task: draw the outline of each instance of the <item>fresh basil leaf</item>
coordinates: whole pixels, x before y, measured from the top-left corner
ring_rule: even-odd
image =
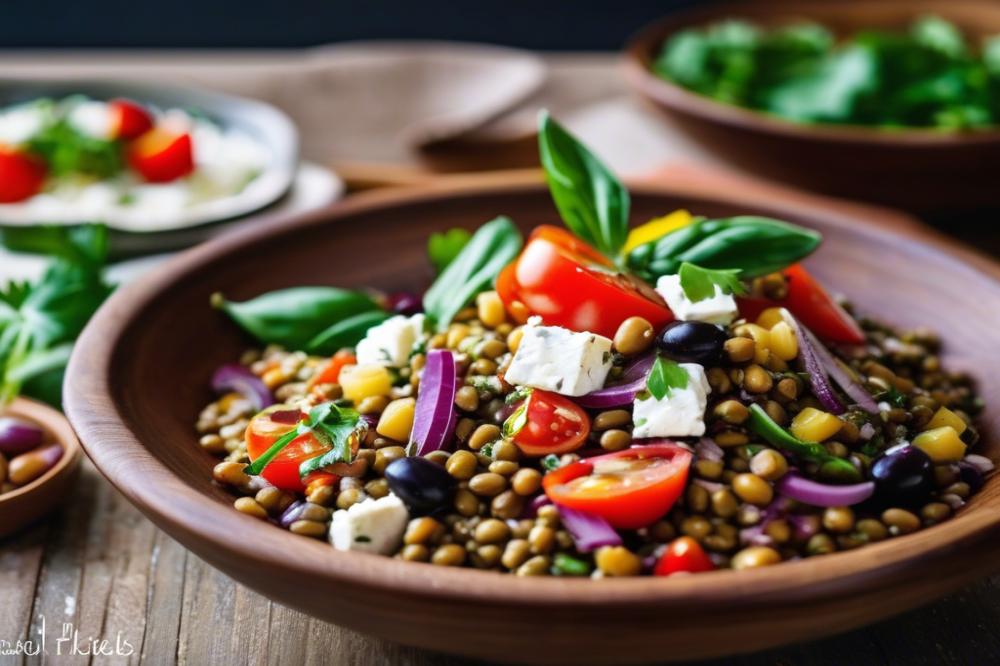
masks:
[[[73,348],[73,343],[65,343],[49,349],[43,349],[32,351],[18,364],[8,372],[4,383],[10,395],[4,396],[0,395],[0,404],[14,396],[13,387],[20,386],[20,394],[43,401],[57,408],[61,408],[61,390],[66,368]]]
[[[44,159],[50,175],[57,178],[70,175],[85,175],[100,179],[106,179],[121,173],[124,169],[123,151],[119,142],[101,139],[87,135],[79,131],[64,118],[44,127],[28,142],[26,149]]]
[[[871,50],[858,46],[835,52],[825,59],[808,75],[794,78],[775,86],[761,96],[763,109],[791,120],[803,122],[849,122],[853,116],[859,98],[875,89],[878,83],[877,57]]]
[[[522,245],[522,235],[508,217],[499,217],[480,227],[457,256],[438,277],[423,297],[424,310],[439,330],[445,330],[458,312],[472,301],[477,294],[489,288],[503,268],[517,257]]]
[[[739,216],[720,220],[697,220],[691,224],[671,232],[654,241],[641,245],[629,253],[627,264],[630,270],[653,284],[659,276],[677,274],[682,263],[689,262],[708,269],[737,269],[745,280],[777,271],[801,260],[813,252],[821,242],[821,235],[814,231],[774,219],[755,216]]]
[[[340,462],[349,463],[352,458],[351,436],[355,436],[361,422],[360,415],[356,410],[345,407],[340,407],[329,401],[310,411],[309,423],[314,433],[325,443],[332,447],[329,451],[317,457],[304,461],[300,466],[299,472],[302,478],[329,465]]]
[[[80,225],[44,225],[21,227],[7,227],[0,231],[0,239],[5,247],[13,251],[46,255],[54,259],[61,259],[76,265],[85,267],[96,271],[103,267],[107,260],[108,252],[108,237],[106,227],[96,224],[84,224]]]
[[[346,347],[352,347],[362,340],[369,329],[379,324],[393,315],[382,310],[373,310],[354,315],[338,321],[320,333],[306,345],[305,350],[310,353],[322,355],[330,355]]]
[[[211,300],[213,307],[223,310],[245,331],[264,344],[276,344],[291,349],[299,350],[304,349],[319,336],[338,323],[361,313],[379,312],[380,308],[370,297],[362,292],[331,287],[296,287],[269,292],[247,301],[239,302],[228,301],[220,294],[213,295]]]
[[[442,273],[449,264],[455,259],[471,238],[470,232],[461,228],[454,228],[442,233],[432,233],[428,241],[428,256],[437,274]]]
[[[738,269],[722,269],[718,270],[706,269],[690,263],[684,262],[679,271],[680,285],[685,294],[690,301],[696,302],[712,298],[716,295],[716,286],[724,294],[733,294],[740,295],[745,294],[746,290],[740,280]]]
[[[540,157],[552,197],[566,226],[576,235],[610,258],[616,260],[627,238],[630,201],[628,192],[615,176],[586,148],[543,110],[539,122],[539,143]]]
[[[660,400],[670,395],[674,389],[683,390],[688,386],[689,376],[686,370],[675,361],[658,356],[654,362],[647,380],[647,389],[653,398]]]

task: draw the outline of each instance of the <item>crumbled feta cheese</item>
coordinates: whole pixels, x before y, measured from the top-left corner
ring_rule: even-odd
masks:
[[[396,496],[391,494],[379,499],[369,498],[344,510],[338,510],[333,513],[329,534],[329,540],[336,549],[376,553],[386,555],[391,554],[400,545],[409,517],[405,504]]]
[[[104,102],[90,100],[81,102],[72,108],[67,117],[69,124],[81,134],[103,140],[111,139],[114,128],[110,106]]]
[[[718,285],[715,286],[715,295],[710,298],[695,302],[691,301],[681,288],[679,275],[667,275],[659,278],[656,285],[656,290],[665,300],[677,319],[685,321],[696,320],[721,325],[729,325],[738,315],[737,303],[731,294],[724,294]]]
[[[635,400],[633,408],[633,438],[702,436],[705,431],[704,414],[710,389],[704,369],[701,365],[693,363],[680,363],[680,367],[688,373],[688,385],[683,389],[672,389],[668,395],[659,400],[651,396]]]
[[[510,365],[505,374],[505,379],[508,383],[552,391],[569,396],[580,396],[602,388],[612,366],[611,353],[612,340],[590,332],[575,332],[559,327],[537,325],[536,321],[524,327],[523,337]]]
[[[403,367],[407,364],[414,345],[424,339],[425,315],[417,314],[409,317],[397,315],[368,330],[366,337],[355,347],[359,365],[374,364],[390,367]]]
[[[23,104],[0,112],[0,143],[14,146],[25,143],[31,139],[41,130],[47,119],[47,113],[37,104]]]

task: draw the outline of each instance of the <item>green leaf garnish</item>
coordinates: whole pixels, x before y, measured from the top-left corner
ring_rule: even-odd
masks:
[[[544,110],[539,116],[539,143],[540,157],[552,197],[566,226],[576,235],[593,246],[606,256],[616,261],[627,237],[630,200],[628,192],[616,177],[586,148],[553,119]]]
[[[752,404],[750,408],[749,429],[777,448],[818,464],[821,475],[829,479],[852,483],[860,480],[861,476],[859,472],[848,460],[830,455],[822,443],[801,441],[775,422],[759,404]]]
[[[685,262],[681,267],[679,273],[681,287],[688,299],[692,302],[696,302],[712,298],[716,295],[716,286],[724,294],[730,295],[735,294],[740,295],[745,294],[746,290],[740,280],[738,269],[719,270],[707,269]]]
[[[774,219],[754,216],[740,216],[731,218],[714,220],[699,219],[688,225],[668,233],[656,240],[639,246],[631,251],[627,258],[628,269],[653,284],[659,276],[676,274],[683,263],[688,262],[709,269],[738,269],[742,278],[749,279],[777,271],[801,260],[813,252],[821,243],[821,235],[811,230]]]
[[[647,390],[656,400],[660,400],[669,395],[674,389],[683,390],[688,386],[689,378],[687,371],[674,361],[658,356],[654,362],[647,380]]]
[[[455,259],[471,238],[471,233],[461,228],[454,228],[442,233],[432,233],[428,240],[428,256],[437,274],[442,273],[449,264]]]
[[[547,471],[552,471],[560,467],[560,461],[559,457],[554,454],[548,454],[541,459],[540,463],[543,468]]]
[[[434,323],[438,330],[445,330],[458,312],[472,301],[478,293],[490,288],[500,271],[518,255],[522,245],[522,238],[520,232],[508,217],[499,217],[480,227],[455,258],[439,276],[423,296],[424,311]]]
[[[517,435],[527,423],[527,412],[528,400],[525,400],[504,422],[502,428],[503,436],[511,438]]]

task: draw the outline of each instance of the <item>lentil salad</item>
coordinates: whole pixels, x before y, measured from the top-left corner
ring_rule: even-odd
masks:
[[[304,536],[328,539],[336,549],[372,552],[407,560],[533,575],[614,576],[743,569],[862,546],[946,521],[980,486],[993,463],[969,451],[979,439],[972,419],[981,407],[970,378],[941,370],[937,337],[926,331],[899,331],[863,317],[835,301],[798,262],[819,245],[818,234],[773,219],[747,217],[705,221],[681,210],[628,231],[628,191],[582,146],[545,115],[540,126],[541,151],[554,199],[568,229],[539,226],[524,244],[512,223],[501,217],[476,231],[435,235],[428,247],[439,277],[423,296],[308,287],[272,293],[239,304],[216,295],[212,303],[263,344],[212,377],[220,398],[206,407],[197,423],[202,448],[223,459],[214,469],[215,480],[237,492],[236,509]]]

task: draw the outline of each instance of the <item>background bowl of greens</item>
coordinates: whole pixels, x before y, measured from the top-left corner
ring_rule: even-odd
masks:
[[[977,0],[929,0],[876,2],[846,0],[835,3],[750,3],[714,5],[677,14],[644,30],[627,46],[626,75],[635,90],[713,152],[753,173],[829,194],[869,200],[913,210],[937,213],[1000,205],[1000,191],[995,186],[1000,167],[1000,4]]]

